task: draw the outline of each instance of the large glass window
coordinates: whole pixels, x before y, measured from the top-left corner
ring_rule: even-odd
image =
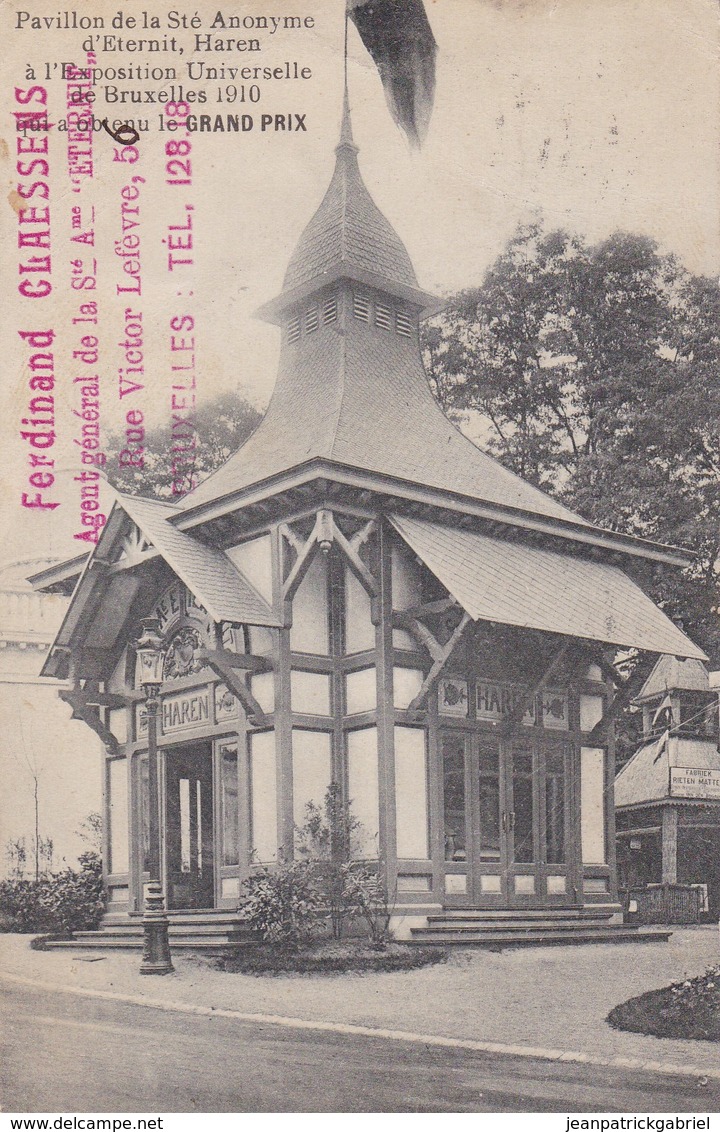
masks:
[[[500,856],[500,783],[499,750],[497,742],[481,740],[479,751],[479,785],[480,857],[485,860],[498,860]]]
[[[345,651],[349,654],[373,649],[375,645],[375,628],[371,619],[371,599],[364,587],[350,569],[346,566],[345,571]]]
[[[234,743],[221,746],[220,758],[221,766],[221,807],[222,829],[222,861],[224,866],[231,866],[239,864],[239,813],[238,790],[238,758],[237,747]]]
[[[565,863],[565,749],[561,748],[546,748],[545,759],[546,843],[546,859],[548,863]]]
[[[322,810],[326,794],[330,785],[332,776],[331,747],[332,736],[330,732],[305,730],[294,728],[292,732],[293,766],[293,813],[295,825],[302,828],[307,819],[307,806],[311,803]]]
[[[525,863],[534,861],[533,779],[533,754],[531,746],[518,742],[512,749],[512,778],[514,825],[514,858],[516,862]]]
[[[459,734],[445,733],[442,737],[443,785],[444,793],[444,839],[446,860],[463,861],[467,859],[465,792],[465,737]]]
[[[364,858],[376,858],[379,854],[379,812],[378,777],[377,728],[371,727],[347,732],[348,795],[351,815],[359,824],[355,834],[353,849],[356,854]]]

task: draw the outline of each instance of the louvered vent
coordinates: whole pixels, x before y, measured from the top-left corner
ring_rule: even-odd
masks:
[[[365,322],[369,322],[370,314],[370,303],[368,298],[364,295],[355,293],[353,296],[353,312],[355,317]]]
[[[333,295],[325,301],[323,308],[323,319],[324,323],[330,323],[336,321],[337,317],[337,297]]]
[[[287,326],[287,337],[290,342],[294,342],[299,339],[301,330],[300,325],[300,316],[295,316],[289,320]]]
[[[391,308],[386,304],[380,302],[376,302],[375,307],[375,322],[377,326],[386,329],[392,329],[392,315]]]
[[[307,334],[317,330],[319,322],[318,310],[317,306],[312,306],[306,310],[305,317],[305,327]]]
[[[396,311],[396,330],[399,335],[410,337],[412,336],[412,324],[411,319],[408,313],[404,311]]]

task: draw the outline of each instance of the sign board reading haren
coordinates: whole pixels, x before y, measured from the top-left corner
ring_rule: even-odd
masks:
[[[161,702],[160,721],[163,736],[177,731],[190,730],[210,722],[210,695],[207,686],[164,697]],[[138,738],[147,735],[147,715],[144,705],[138,705]]]
[[[670,767],[670,792],[672,796],[678,796],[702,798],[720,798],[720,769]]]

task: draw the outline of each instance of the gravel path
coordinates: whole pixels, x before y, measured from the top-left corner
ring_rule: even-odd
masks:
[[[387,1028],[476,1040],[576,1051],[597,1057],[621,1057],[718,1069],[720,1049],[715,1043],[658,1039],[613,1031],[604,1020],[611,1008],[630,997],[689,975],[698,974],[720,959],[717,927],[676,930],[668,943],[594,945],[519,949],[497,953],[464,949],[452,953],[448,963],[411,972],[336,976],[255,977],[210,970],[202,959],[176,954],[176,973],[161,979],[138,975],[139,954],[126,952],[32,952],[28,936],[0,935],[0,970],[47,983],[79,986],[205,1006]]]

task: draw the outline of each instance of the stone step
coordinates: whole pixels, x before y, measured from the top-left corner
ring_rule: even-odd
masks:
[[[513,921],[519,918],[526,920],[540,919],[545,920],[555,919],[576,921],[609,919],[620,907],[601,908],[589,907],[559,907],[501,909],[467,908],[446,909],[442,912],[428,915],[428,922],[467,920],[479,922],[494,922]]]
[[[169,923],[169,934],[171,938],[179,937],[188,934],[209,937],[230,934],[248,934],[252,930],[240,920],[221,925],[197,924],[188,923],[182,924]],[[103,925],[100,930],[100,934],[104,935],[125,936],[129,937],[142,936],[143,932],[142,924]],[[96,933],[75,932],[76,937]]]
[[[43,945],[49,949],[82,950],[91,949],[99,951],[108,950],[125,950],[142,951],[143,945],[142,936],[110,937],[98,932],[96,938],[51,941]],[[177,939],[171,938],[170,943],[171,951],[188,950],[223,950],[228,948],[245,946],[249,941],[247,936],[226,939],[222,937],[209,938],[188,936]]]
[[[466,933],[425,929],[413,929],[409,943],[418,946],[431,945],[435,946],[512,947],[554,945],[573,945],[589,943],[631,943],[664,942],[672,935],[671,931],[639,930],[629,927],[619,926],[612,929],[580,928],[572,932],[560,931],[504,932],[490,933],[479,931]]]
[[[430,930],[436,932],[481,932],[488,935],[511,932],[521,933],[526,932],[551,931],[574,932],[586,930],[613,931],[618,926],[601,919],[588,918],[582,922],[575,920],[549,920],[541,919],[529,920],[522,917],[507,922],[493,921],[483,922],[476,920],[433,920],[426,929],[415,930]]]
[[[206,925],[217,927],[244,923],[238,912],[210,913],[192,913],[168,914],[168,921],[171,927],[189,925],[195,926]],[[142,915],[136,915],[131,917],[126,914],[106,914],[101,921],[101,929],[106,927],[114,929],[118,928],[131,929],[142,926]]]

